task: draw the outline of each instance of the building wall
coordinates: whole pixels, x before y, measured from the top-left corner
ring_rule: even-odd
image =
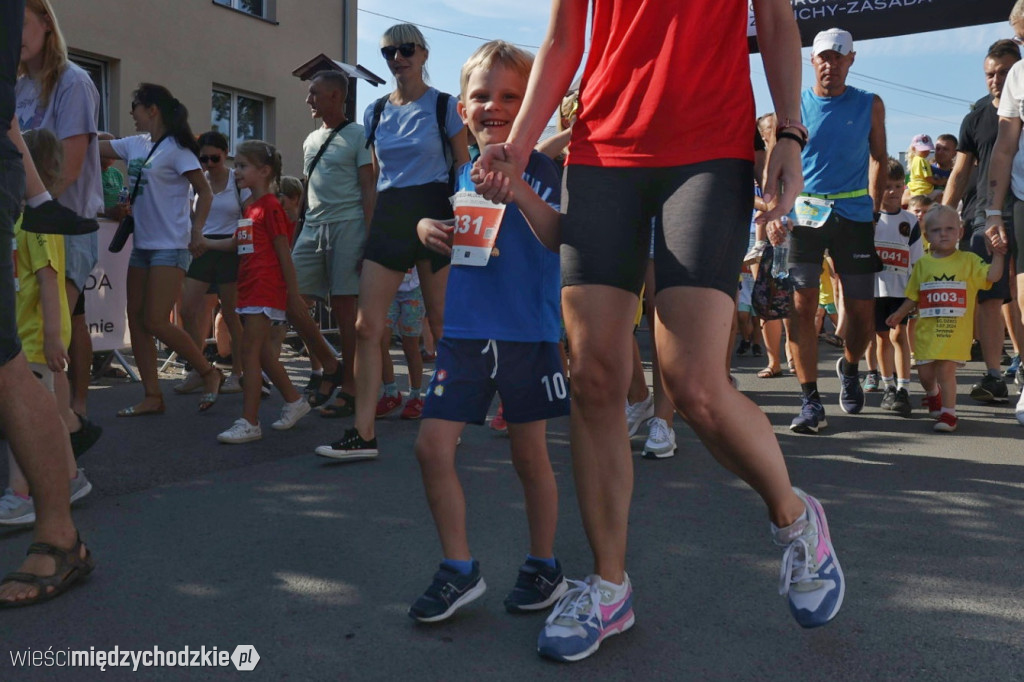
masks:
[[[308,86],[290,72],[321,52],[351,64],[356,62],[356,0],[268,0],[276,21],[267,21],[207,0],[51,0],[70,51],[108,62],[109,108],[108,129],[118,137],[135,133],[129,112],[132,91],[142,80],[164,85],[188,107],[190,124],[197,135],[211,128],[211,91],[216,84],[267,98],[265,137],[282,151],[285,173],[301,176],[301,143],[315,124],[304,101]]]

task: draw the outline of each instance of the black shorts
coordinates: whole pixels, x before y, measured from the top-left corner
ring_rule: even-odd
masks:
[[[71,312],[72,317],[76,316],[80,316],[85,314],[85,292],[84,290],[79,293],[75,306]]]
[[[873,223],[854,221],[841,217],[834,210],[825,224],[818,228],[797,225],[793,228],[790,252],[790,264],[815,264],[820,266],[827,250],[832,259],[837,274],[859,275],[880,272],[883,268],[883,264],[875,249]]]
[[[683,286],[717,289],[733,298],[743,256],[747,249],[753,198],[753,171],[751,162],[735,159],[719,159],[683,166],[656,168],[612,168],[570,165],[566,170],[562,204],[562,243],[560,251],[563,286],[600,284],[612,286],[639,294],[649,256],[652,220],[657,218],[660,226],[654,236],[655,290]]]
[[[897,297],[877,297],[875,300],[875,331],[879,334],[887,334],[891,329],[885,322],[888,317],[897,311],[906,299]],[[908,320],[905,317],[900,324],[906,324]]]
[[[364,259],[375,262],[393,271],[406,272],[419,261],[427,260],[431,262],[432,271],[436,272],[450,264],[450,259],[430,250],[419,240],[416,229],[418,221],[424,218],[443,220],[454,218],[450,200],[451,192],[447,183],[431,183],[425,185],[387,189],[379,193],[374,211],[364,252]]]
[[[189,278],[210,284],[231,284],[237,281],[239,257],[235,251],[229,251],[208,250],[200,256],[193,259],[186,275]],[[228,235],[211,235],[206,238],[215,240],[232,238]]]
[[[568,383],[564,377],[557,342],[516,342],[456,339],[445,337],[438,341],[435,371],[426,393],[423,417],[464,423],[483,424],[496,391],[501,396],[504,418],[510,423],[527,423],[569,415]]]
[[[1015,220],[1011,218],[1004,218],[1004,224],[1010,245],[1010,249],[1005,260],[1003,270],[998,281],[994,282],[989,290],[978,290],[977,301],[999,300],[1004,303],[1011,302],[1010,262],[1016,242],[1014,231]],[[989,241],[985,234],[987,224],[983,221],[976,222],[968,238],[968,250],[977,255],[985,262],[991,264],[992,256],[988,249]]]

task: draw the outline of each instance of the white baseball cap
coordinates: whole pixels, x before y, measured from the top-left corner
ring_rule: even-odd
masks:
[[[845,30],[837,28],[832,28],[819,32],[814,38],[812,50],[812,57],[826,51],[835,51],[844,56],[853,52],[853,39],[851,33]]]

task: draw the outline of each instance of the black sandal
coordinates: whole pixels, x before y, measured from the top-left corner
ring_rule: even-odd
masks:
[[[324,373],[317,390],[310,395],[308,401],[312,408],[318,408],[331,401],[342,383],[344,370],[342,361],[338,359],[338,368],[331,374]],[[327,393],[323,393],[324,388],[328,389]]]
[[[8,574],[0,581],[0,585],[12,582],[16,582],[37,587],[38,592],[34,598],[14,601],[0,600],[0,608],[12,608],[28,606],[48,601],[62,594],[92,571],[96,565],[87,547],[85,558],[80,557],[80,550],[84,546],[79,535],[72,549],[65,550],[47,543],[32,543],[28,549],[27,554],[41,554],[54,556],[56,565],[54,573],[46,576],[23,572],[13,572]]]
[[[341,391],[337,393],[337,399],[344,400],[344,405],[339,405],[334,403],[323,406],[320,410],[321,417],[326,418],[343,418],[355,415],[355,397],[342,391]]]

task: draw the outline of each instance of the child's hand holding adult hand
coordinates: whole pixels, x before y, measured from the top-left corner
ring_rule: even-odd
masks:
[[[442,221],[426,218],[419,220],[417,226],[417,234],[422,243],[429,249],[450,257],[454,226],[454,220]]]

